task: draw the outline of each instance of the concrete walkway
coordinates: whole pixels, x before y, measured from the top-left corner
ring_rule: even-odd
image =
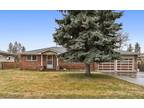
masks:
[[[105,74],[110,75],[116,78],[127,81],[131,83],[133,83],[139,85],[144,86],[144,72],[139,72],[136,74],[109,74],[105,73]]]

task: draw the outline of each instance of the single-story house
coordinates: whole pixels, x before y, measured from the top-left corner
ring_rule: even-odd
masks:
[[[7,52],[3,51],[0,50],[0,69],[7,68],[7,69],[13,67],[13,65],[15,61],[15,55]]]
[[[13,54],[3,51],[0,50],[0,62],[14,62],[15,61],[15,57],[14,54]]]
[[[20,65],[19,65],[21,69],[26,69],[41,70],[45,69],[50,70],[70,69],[81,69],[81,70],[85,68],[85,65],[82,63],[71,62],[71,63],[66,62],[58,57],[58,55],[65,52],[66,50],[65,48],[61,47],[49,47],[51,48],[46,48],[29,51],[22,53],[21,56]],[[121,59],[117,60],[112,61],[114,62],[95,63],[91,64],[91,68],[93,71],[97,71],[112,72],[137,72],[137,54],[132,52],[129,52],[121,51]]]

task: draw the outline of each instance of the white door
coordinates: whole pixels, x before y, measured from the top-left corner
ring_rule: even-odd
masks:
[[[52,55],[48,55],[47,58],[47,69],[53,69],[53,56]]]

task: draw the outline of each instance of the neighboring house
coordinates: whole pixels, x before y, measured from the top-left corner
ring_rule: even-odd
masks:
[[[142,53],[138,55],[138,60],[136,61],[140,64],[144,62],[144,53]]]
[[[0,62],[14,62],[15,61],[15,57],[14,54],[11,54],[7,52],[3,51],[0,50]]]
[[[15,67],[14,65],[15,63],[15,55],[13,54],[7,53],[9,52],[1,51],[0,49],[0,69],[9,69]]]
[[[65,52],[66,50],[65,48],[59,47],[51,47],[49,48],[45,48],[36,50],[28,51],[24,53],[21,54],[20,65],[18,66],[22,69],[42,70],[59,70],[63,69],[67,70],[74,69],[84,69],[85,67],[86,66],[82,63],[77,63],[73,62],[69,63],[64,61],[64,60],[59,58],[58,55]],[[137,72],[137,54],[135,53],[121,51],[121,59],[119,60],[115,60],[112,62],[98,63],[100,64],[96,63],[91,64],[91,68],[93,71],[97,71],[112,72]]]

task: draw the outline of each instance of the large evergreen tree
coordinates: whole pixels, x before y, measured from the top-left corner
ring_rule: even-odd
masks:
[[[115,50],[119,47],[117,43],[118,43],[118,31],[122,29],[121,28],[122,25],[116,22],[116,20],[122,16],[122,12],[118,12],[109,10],[97,10],[99,11],[91,10],[87,10],[83,11],[79,10],[78,11],[74,11],[68,10],[70,11],[62,11],[64,18],[56,21],[59,26],[56,30],[56,33],[54,33],[54,39],[56,43],[66,48],[67,50],[68,51],[60,55],[62,57],[66,60],[69,61],[77,62],[81,62],[85,63],[85,65],[86,75],[90,76],[90,64],[95,62],[99,62],[110,61],[119,57],[119,53]]]
[[[129,44],[128,48],[127,49],[128,52],[133,52],[133,49],[132,44]]]
[[[141,52],[141,48],[139,43],[137,42],[136,41],[135,47],[135,51],[136,53],[140,53]]]

